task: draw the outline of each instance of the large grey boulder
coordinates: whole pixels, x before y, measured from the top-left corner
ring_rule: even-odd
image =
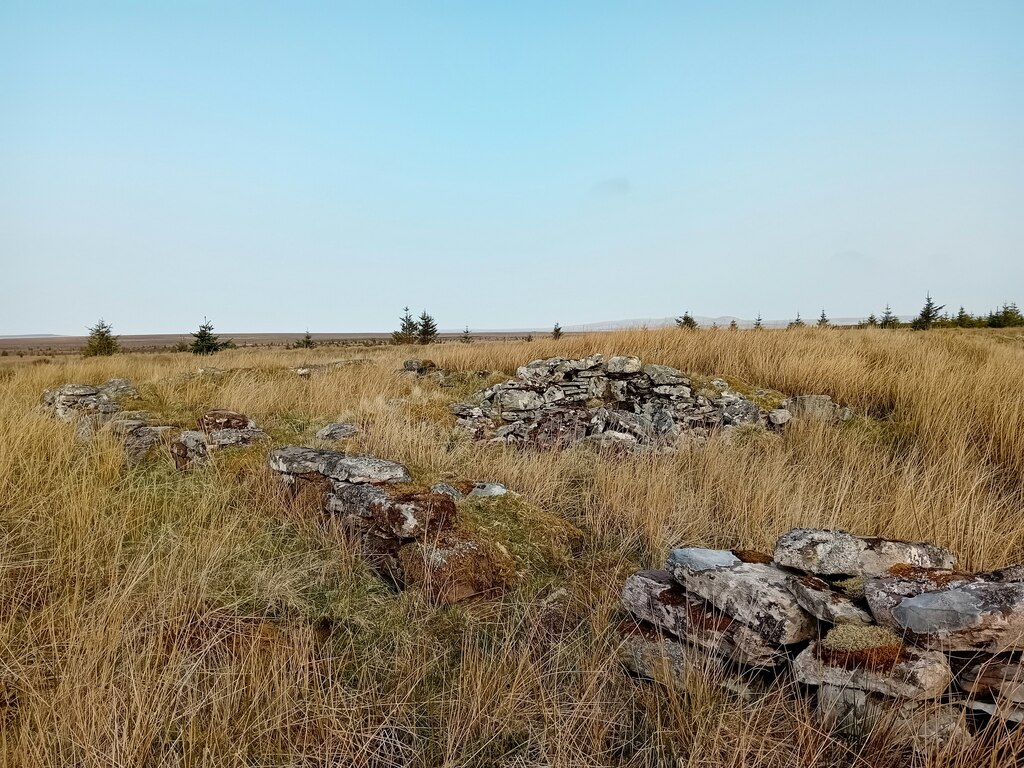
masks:
[[[687,594],[673,579],[667,571],[645,571],[629,576],[624,585],[622,595],[623,606],[635,617],[671,634],[697,648],[748,666],[764,668],[776,667],[785,660],[785,655],[778,646],[769,642],[757,631],[714,610],[698,598]]]
[[[981,582],[964,584],[905,598],[891,611],[896,625],[912,636],[915,642],[926,647],[954,651],[983,650],[993,652],[1024,650],[1024,582],[994,583]]]
[[[805,641],[815,636],[817,631],[815,620],[799,605],[789,587],[789,574],[771,565],[756,563],[741,563],[736,565],[695,570],[684,566],[673,565],[672,572],[674,578],[685,586],[688,593],[701,598],[731,618],[756,630],[771,644],[790,644]]]
[[[316,474],[338,481],[352,483],[390,483],[411,482],[411,476],[406,467],[400,464],[370,456],[349,456],[343,453],[298,446],[291,446],[274,450],[268,456],[268,463],[271,469],[284,475],[287,482],[297,476]]]
[[[930,543],[901,541],[859,536],[838,530],[796,528],[779,537],[775,548],[774,560],[780,565],[805,571],[817,575],[886,576],[894,566],[907,565],[929,568],[953,568],[956,559],[949,550]]]

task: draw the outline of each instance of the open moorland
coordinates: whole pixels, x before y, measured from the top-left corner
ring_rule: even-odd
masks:
[[[695,546],[772,554],[779,536],[796,527],[840,529],[867,536],[927,541],[956,552],[961,571],[995,570],[1024,560],[1024,334],[986,330],[696,330],[662,329],[512,341],[306,349],[236,349],[205,357],[170,352],[0,359],[0,766],[507,766],[702,766],[805,768],[1014,765],[1024,753],[1024,737],[1008,719],[971,712],[966,736],[915,744],[895,736],[886,717],[857,737],[819,716],[802,685],[788,675],[757,673],[738,689],[734,671],[701,653],[688,654],[680,681],[655,663],[645,676],[623,664],[623,584],[638,570],[661,568],[672,547]],[[477,439],[457,423],[450,407],[537,358],[582,358],[597,353],[678,368],[698,382],[720,381],[753,400],[823,393],[851,411],[839,422],[795,418],[780,429],[743,428],[665,450],[634,450],[586,441],[546,449]],[[422,579],[402,590],[379,575],[339,514],[325,514],[318,494],[287,491],[267,463],[270,450],[299,445],[381,457],[409,468],[401,487],[410,504],[438,482],[465,489],[464,480],[502,483],[514,494],[459,499],[452,514],[495,554],[502,587],[449,596]],[[42,391],[69,383],[94,384],[127,377],[138,391],[122,407],[147,412],[163,426],[191,429],[209,409],[229,409],[249,416],[268,437],[210,453],[207,462],[178,469],[164,444],[129,463],[123,440],[112,430],[83,431],[41,408]],[[445,377],[400,374],[405,359],[429,357]],[[315,436],[328,422],[349,422],[359,430],[339,441]]]

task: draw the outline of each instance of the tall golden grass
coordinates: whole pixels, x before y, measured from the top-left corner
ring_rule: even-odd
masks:
[[[685,543],[769,550],[780,532],[797,525],[843,527],[859,533],[934,540],[959,552],[964,568],[992,568],[1024,558],[1024,338],[1010,333],[812,330],[800,331],[633,331],[546,340],[371,349],[230,351],[208,361],[181,354],[124,355],[110,358],[0,361],[0,760],[3,766],[791,766],[1010,765],[1024,742],[993,724],[972,747],[950,746],[930,759],[909,756],[880,736],[855,745],[820,727],[792,691],[777,686],[752,702],[733,698],[697,660],[688,695],[629,680],[615,662],[617,593],[627,572],[661,564],[668,547]],[[461,477],[501,481],[585,531],[587,547],[553,579],[529,581],[497,602],[433,608],[414,590],[394,595],[367,570],[332,523],[285,506],[263,466],[265,447],[218,455],[210,468],[179,476],[165,460],[129,469],[116,442],[103,436],[84,442],[37,408],[42,389],[67,382],[95,382],[126,375],[141,387],[144,405],[185,426],[208,407],[234,408],[250,415],[281,443],[308,442],[325,421],[352,418],[364,428],[354,448],[407,463],[421,481]],[[603,456],[588,450],[536,453],[470,442],[454,428],[446,405],[468,393],[394,375],[404,358],[427,354],[443,368],[511,371],[531,358],[624,353],[750,387],[770,387],[789,394],[825,392],[864,415],[841,427],[797,423],[781,436],[755,434],[669,455]],[[341,358],[358,361],[298,378],[287,367]],[[187,375],[209,362],[228,371],[222,375]],[[547,599],[560,586],[567,600]]]

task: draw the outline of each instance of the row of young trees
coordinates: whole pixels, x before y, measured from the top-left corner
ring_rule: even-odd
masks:
[[[993,328],[1024,327],[1024,316],[1014,302],[1003,304],[1001,308],[992,311],[984,315],[971,315],[961,306],[957,314],[952,316],[947,312],[943,312],[945,305],[937,305],[928,294],[924,305],[918,315],[908,323],[902,322],[892,311],[890,305],[886,306],[880,317],[873,313],[865,320],[856,326],[861,327],[877,327],[886,329],[899,328],[910,328],[916,330],[927,330],[938,327]],[[700,327],[691,314],[687,311],[675,320],[677,327],[691,329]],[[831,322],[823,308],[820,315],[815,323],[816,327],[831,327]],[[787,328],[798,328],[805,327],[809,324],[803,320],[798,312],[795,319],[788,323]],[[753,324],[754,330],[763,328],[762,319],[759,313]],[[737,321],[733,320],[728,324],[731,331],[738,328]],[[718,329],[717,323],[713,323],[711,329]]]
[[[232,340],[221,340],[219,336],[213,333],[214,327],[206,318],[200,326],[197,332],[191,334],[194,339],[190,342],[183,342],[175,347],[175,351],[188,351],[198,355],[210,355],[225,349],[236,348]],[[121,350],[118,337],[113,334],[113,327],[101,318],[95,325],[89,328],[89,334],[85,345],[81,351],[84,357],[113,355]]]

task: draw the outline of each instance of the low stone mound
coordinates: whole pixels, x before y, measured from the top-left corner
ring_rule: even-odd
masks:
[[[279,475],[292,500],[310,491],[316,495],[316,505],[326,514],[338,517],[346,534],[373,570],[397,588],[420,587],[433,603],[447,604],[472,598],[499,595],[517,572],[517,561],[511,553],[515,545],[504,546],[498,538],[488,535],[475,514],[463,519],[458,503],[493,504],[516,495],[498,483],[461,480],[428,488],[413,485],[411,475],[404,465],[371,456],[353,456],[340,452],[297,446],[275,449],[268,456],[268,466]],[[463,508],[468,513],[475,513],[476,509]]]
[[[137,390],[128,379],[114,378],[100,385],[66,384],[58,388],[45,390],[42,396],[43,405],[58,418],[67,422],[76,422],[87,419],[98,425],[110,420],[121,408],[119,401],[123,398],[133,398],[138,396]]]
[[[794,415],[783,407],[765,409],[718,378],[704,384],[669,366],[643,364],[638,357],[594,355],[574,360],[559,357],[533,361],[519,368],[515,378],[480,391],[471,402],[453,404],[451,409],[459,424],[477,439],[528,444],[543,449],[558,449],[585,440],[604,447],[634,448],[640,446],[669,446],[684,436],[698,443],[714,432],[744,425],[782,428]]]
[[[955,570],[956,558],[950,551],[932,544],[857,536],[843,531],[797,528],[779,537],[772,558],[752,557],[742,551],[682,548],[671,551],[663,571],[642,571],[627,578],[621,599],[634,625],[621,629],[624,664],[634,672],[651,678],[658,665],[672,667],[668,683],[685,686],[684,664],[693,653],[707,654],[736,669],[767,669],[790,677],[814,695],[821,720],[838,725],[848,735],[863,736],[882,720],[903,734],[908,744],[922,751],[936,750],[951,739],[970,739],[965,711],[980,712],[1012,722],[1024,721],[1024,567],[1018,565],[974,575]]]

